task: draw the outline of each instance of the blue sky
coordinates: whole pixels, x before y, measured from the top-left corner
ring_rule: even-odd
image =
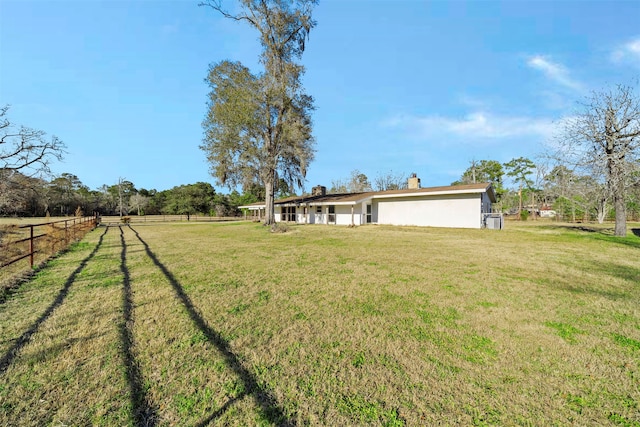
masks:
[[[448,185],[459,177],[472,160],[489,159],[505,162],[520,155],[534,158],[554,135],[563,118],[575,113],[577,103],[594,91],[619,83],[632,84],[640,75],[640,1],[562,1],[546,2],[322,0],[313,13],[318,25],[312,30],[302,62],[306,67],[304,85],[318,107],[313,116],[317,154],[309,169],[305,189],[348,176],[356,168],[372,179],[381,172],[417,173],[424,186]],[[96,0],[0,0],[0,104],[11,104],[11,120],[60,137],[69,149],[64,162],[54,164],[54,173],[73,172],[90,189],[115,184],[121,176],[140,188],[164,190],[177,185],[206,181],[215,185],[200,147],[208,88],[203,81],[209,64],[226,59],[237,60],[259,72],[257,34],[246,25],[226,20],[210,9],[197,6],[198,1]]]

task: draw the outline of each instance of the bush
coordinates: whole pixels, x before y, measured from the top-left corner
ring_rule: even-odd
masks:
[[[273,233],[285,233],[289,231],[289,229],[288,225],[281,223],[274,223],[271,227],[270,231]]]
[[[529,211],[525,210],[522,210],[520,213],[520,218],[522,221],[526,221],[528,218],[530,214]]]

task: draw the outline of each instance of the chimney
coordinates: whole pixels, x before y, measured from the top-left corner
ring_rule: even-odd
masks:
[[[416,173],[412,173],[408,180],[408,189],[417,189],[421,188],[420,182],[420,178],[417,177]]]
[[[318,185],[312,188],[312,196],[322,196],[326,195],[326,187],[324,186]]]

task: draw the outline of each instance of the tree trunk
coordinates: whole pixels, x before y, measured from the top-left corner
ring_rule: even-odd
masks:
[[[603,224],[607,214],[607,207],[606,200],[602,200],[598,206],[597,211],[597,220],[599,224]]]
[[[627,233],[626,220],[626,208],[624,194],[616,194],[614,197],[615,219],[615,236],[625,237]]]
[[[264,181],[265,189],[265,220],[264,225],[272,225],[275,223],[274,202],[274,193],[275,171],[273,171],[269,173],[268,172],[267,177]]]
[[[522,200],[522,187],[520,187],[519,192],[519,203],[518,216],[518,220],[521,220],[522,218],[522,209],[523,205]]]
[[[536,208],[535,201],[534,197],[535,197],[533,192],[532,191],[531,201],[532,209],[533,219],[534,221],[537,219],[536,216]]]

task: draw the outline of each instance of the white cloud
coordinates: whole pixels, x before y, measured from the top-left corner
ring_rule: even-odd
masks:
[[[397,116],[386,122],[385,126],[403,129],[416,139],[430,139],[442,137],[449,139],[453,137],[457,139],[471,143],[481,140],[485,143],[492,141],[498,141],[510,138],[530,138],[546,140],[552,137],[556,130],[556,125],[553,120],[544,118],[509,116],[502,116],[480,111],[469,114],[462,118],[453,118],[438,116],[417,117],[413,116]]]
[[[612,60],[617,63],[629,62],[634,63],[638,66],[640,66],[640,37],[631,40],[614,50],[611,56]]]
[[[550,79],[561,85],[574,90],[581,91],[583,90],[583,85],[579,82],[571,78],[569,71],[565,66],[559,63],[551,61],[550,59],[540,55],[529,57],[527,64],[529,66],[540,71]]]

